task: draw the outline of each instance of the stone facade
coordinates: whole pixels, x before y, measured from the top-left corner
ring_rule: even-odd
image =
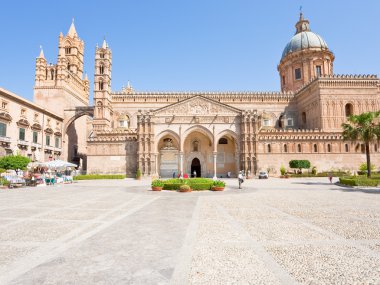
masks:
[[[133,176],[139,167],[144,176],[158,176],[169,177],[183,173],[205,177],[236,176],[240,169],[252,174],[264,169],[277,174],[281,165],[287,166],[291,159],[307,159],[321,171],[335,169],[355,170],[365,159],[363,144],[342,141],[341,126],[349,115],[380,110],[380,80],[374,75],[334,75],[333,70],[334,55],[321,37],[310,30],[309,22],[301,14],[296,26],[296,32],[285,48],[278,67],[282,92],[136,92],[129,83],[121,91],[112,91],[112,51],[105,40],[95,51],[94,96],[93,107],[88,104],[89,82],[83,71],[84,42],[80,40],[73,23],[66,36],[60,35],[57,65],[47,65],[42,51],[36,62],[35,102],[54,112],[63,121],[64,147],[63,156],[70,161],[81,162],[88,173],[125,173]],[[372,162],[379,167],[380,157],[377,142],[371,144]]]
[[[0,88],[0,156],[12,154],[20,154],[28,157],[33,160],[44,161],[61,158],[62,154],[62,137],[64,124],[63,118],[7,90]]]
[[[222,92],[218,93],[202,92],[193,93],[159,92],[136,92],[130,85],[117,92],[111,91],[111,70],[112,60],[110,47],[104,42],[100,51],[104,60],[99,64],[98,47],[96,56],[94,133],[89,144],[89,172],[95,171],[95,166],[100,164],[105,159],[109,160],[108,149],[99,146],[99,139],[103,144],[110,143],[112,149],[119,149],[119,158],[112,150],[114,162],[110,162],[109,170],[133,174],[138,166],[145,176],[170,176],[185,173],[211,177],[231,175],[235,177],[240,169],[248,173],[256,173],[261,169],[277,173],[281,165],[287,166],[291,159],[307,159],[320,170],[340,169],[353,170],[366,160],[360,143],[344,142],[341,135],[341,124],[346,121],[348,115],[379,110],[379,79],[375,76],[333,75],[334,55],[320,36],[310,31],[309,22],[301,14],[296,26],[296,34],[285,48],[278,68],[281,84],[281,92]],[[372,146],[372,160],[379,165],[378,147],[375,142]],[[136,155],[137,164],[128,164],[126,157]],[[136,141],[135,146],[128,151],[125,142]],[[116,137],[124,140],[123,144],[116,142]],[[102,72],[102,84],[97,83]],[[103,63],[103,69],[98,68]]]

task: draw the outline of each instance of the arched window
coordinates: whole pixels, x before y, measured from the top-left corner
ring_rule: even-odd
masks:
[[[267,146],[267,152],[270,153],[271,151],[271,146],[269,143]]]
[[[301,152],[302,150],[301,144],[298,144],[297,147],[298,152]]]
[[[345,144],[345,152],[349,152],[349,148],[348,144]]]
[[[193,140],[192,146],[193,152],[198,152],[199,150],[199,143],[196,139],[194,142]]]
[[[70,63],[67,64],[67,68],[70,72]]]
[[[100,80],[99,83],[99,90],[103,90],[104,87],[103,80]]]
[[[313,145],[314,151],[314,152],[318,152],[318,148],[317,144],[315,144]]]
[[[327,152],[331,152],[331,145],[329,143],[327,146]]]
[[[104,74],[104,66],[102,63],[99,68],[99,72],[100,74]]]
[[[220,138],[218,144],[228,144],[228,142],[227,138]]]
[[[285,153],[288,152],[288,148],[286,144],[284,144],[284,151]]]
[[[119,119],[119,127],[124,128],[129,128],[129,123],[130,121],[128,115],[123,115],[125,116],[121,116]]]
[[[376,143],[374,146],[374,151],[377,152],[378,150],[378,145]]]
[[[51,80],[54,80],[54,69],[51,69]]]
[[[353,105],[350,103],[349,103],[345,105],[345,116],[348,117],[352,115],[353,115]]]
[[[104,58],[104,56],[105,58],[104,53],[100,53],[100,58]]]

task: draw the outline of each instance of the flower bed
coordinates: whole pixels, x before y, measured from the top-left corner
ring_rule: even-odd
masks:
[[[188,185],[190,186],[192,190],[196,191],[203,190],[210,190],[213,184],[213,180],[208,178],[192,178],[188,179],[172,178],[174,179],[163,180],[164,184],[163,189],[166,190],[179,190],[181,185]]]

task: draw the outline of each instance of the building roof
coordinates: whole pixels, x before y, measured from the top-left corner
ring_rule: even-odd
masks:
[[[58,120],[63,121],[63,117],[60,116],[55,113],[52,112],[43,107],[32,102],[22,97],[15,94],[10,91],[0,87],[0,96],[3,97],[7,98],[20,104],[26,106],[42,113],[44,113],[49,116]]]
[[[328,50],[327,44],[323,38],[319,35],[315,33],[310,30],[309,21],[304,19],[303,15],[304,14],[300,13],[300,18],[296,25],[296,33],[290,40],[285,47],[283,51],[281,60],[290,53],[298,51],[307,49]]]

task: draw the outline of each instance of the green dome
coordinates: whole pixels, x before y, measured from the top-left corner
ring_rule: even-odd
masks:
[[[315,33],[310,31],[303,31],[299,33],[298,33],[291,38],[291,39],[284,49],[282,55],[282,59],[287,55],[290,53],[294,52],[311,48],[316,49],[324,50],[328,50],[328,48],[327,44],[322,37]]]

